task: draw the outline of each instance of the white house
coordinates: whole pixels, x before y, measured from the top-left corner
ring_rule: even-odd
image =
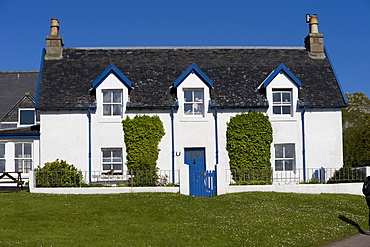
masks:
[[[62,158],[83,171],[106,173],[113,169],[116,174],[124,173],[126,157],[122,120],[137,115],[158,115],[163,123],[166,133],[161,142],[157,166],[162,170],[170,171],[170,181],[178,182],[175,173],[185,164],[209,170],[229,170],[229,160],[226,148],[226,124],[232,116],[253,110],[267,114],[273,127],[273,142],[271,146],[271,162],[275,177],[284,173],[298,174],[301,180],[305,180],[309,169],[342,167],[342,133],[341,110],[347,103],[324,48],[322,34],[318,33],[316,15],[311,17],[309,33],[303,47],[131,47],[97,48],[65,48],[58,33],[59,23],[57,19],[52,19],[51,34],[46,38],[47,42],[35,105],[40,112],[40,164]]]

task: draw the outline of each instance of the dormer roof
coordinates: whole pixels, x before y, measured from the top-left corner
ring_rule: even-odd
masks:
[[[208,87],[213,88],[213,81],[199,68],[193,63],[180,75],[179,79],[178,77],[174,83],[174,87],[177,88],[189,74],[194,73],[205,83]]]
[[[272,71],[270,75],[265,79],[261,85],[264,88],[266,88],[273,79],[279,74],[280,74],[284,73],[298,88],[302,87],[302,82],[287,68],[284,64],[280,64],[276,69]]]
[[[125,76],[124,75],[117,67],[112,64],[107,68],[105,69],[103,73],[99,75],[99,76],[92,84],[92,88],[95,89],[111,74],[114,74],[127,88],[132,89],[132,84],[130,80]]]

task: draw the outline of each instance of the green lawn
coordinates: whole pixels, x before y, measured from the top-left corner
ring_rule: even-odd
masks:
[[[199,198],[169,193],[151,193],[96,195],[50,195],[21,192],[19,193],[0,193],[1,209],[0,246],[310,246],[318,246],[366,228],[368,212],[364,197],[351,195],[335,195],[323,194],[319,195],[261,192],[231,194],[208,198]]]

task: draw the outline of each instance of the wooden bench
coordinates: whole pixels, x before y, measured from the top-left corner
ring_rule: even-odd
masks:
[[[0,180],[6,178],[11,179],[10,183],[13,183],[11,182],[17,183],[16,193],[17,192],[19,191],[19,186],[21,186],[22,191],[23,189],[24,180],[23,182],[22,179],[22,175],[21,177],[22,172],[0,172]],[[9,181],[0,181],[0,183],[9,183]],[[17,174],[17,178],[15,178],[15,176],[10,175],[12,174]]]

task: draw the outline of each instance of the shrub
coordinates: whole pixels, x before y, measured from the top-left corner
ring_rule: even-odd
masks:
[[[127,159],[127,163],[126,163],[129,173],[132,177],[130,183],[136,186],[155,186],[159,177],[158,178],[157,171],[158,169],[156,165],[160,149],[158,147],[160,141],[165,133],[162,121],[158,116],[140,116],[136,115],[132,120],[128,117],[124,120],[122,122],[124,134],[124,140],[126,145]]]
[[[67,164],[67,162],[63,160],[58,160],[54,160],[56,161],[45,163],[44,167],[39,167],[34,170],[36,174],[36,187],[76,187],[80,186],[83,180],[82,173],[72,164]]]
[[[251,111],[247,114],[239,114],[231,118],[229,123],[227,123],[227,144],[226,149],[227,149],[230,161],[230,168],[232,172],[233,178],[236,183],[242,182],[245,176],[243,171],[247,172],[258,169],[265,170],[271,170],[271,165],[270,160],[271,154],[270,149],[272,141],[272,127],[268,117],[261,113]],[[256,177],[249,177],[247,182],[254,182],[261,181],[261,177],[259,173],[254,173]],[[271,171],[270,173],[270,182],[271,180]]]

